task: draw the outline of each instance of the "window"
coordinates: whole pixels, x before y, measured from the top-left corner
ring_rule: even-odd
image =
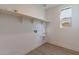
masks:
[[[71,26],[72,14],[72,8],[70,7],[68,8],[62,9],[60,13],[60,28],[66,27],[70,27]]]

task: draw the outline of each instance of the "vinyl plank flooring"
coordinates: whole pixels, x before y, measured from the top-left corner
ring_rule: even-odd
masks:
[[[51,44],[47,43],[46,43],[41,46],[32,51],[25,55],[79,55],[79,52],[78,52],[71,50],[61,47]]]

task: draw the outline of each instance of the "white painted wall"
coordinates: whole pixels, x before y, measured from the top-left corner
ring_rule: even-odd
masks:
[[[45,42],[41,41],[43,40],[37,39],[36,35],[33,31],[33,26],[32,21],[26,18],[23,19],[23,22],[22,22],[15,16],[5,14],[1,14],[0,12],[0,54],[11,54],[9,55],[14,54],[25,54],[34,49],[38,47],[39,46]],[[40,10],[37,11],[37,8],[36,10],[34,6],[33,11],[31,8],[31,7],[28,7],[27,10],[29,8],[29,10],[25,13],[29,12],[27,13],[30,15],[32,15],[36,17],[40,17],[39,18],[43,15],[44,16],[42,13],[42,8],[40,12]],[[8,7],[8,9],[12,7],[12,8],[16,8],[14,7],[13,7],[10,5],[5,5],[7,9]],[[2,5],[3,7],[0,8],[5,8],[2,4],[1,6],[0,4],[1,7]],[[32,11],[28,11],[31,9]],[[39,6],[38,8],[40,9]]]
[[[50,24],[48,26],[47,32],[48,38],[47,38],[49,43],[57,45],[63,47],[77,51],[79,51],[79,5],[72,5],[72,16],[73,16],[72,19],[72,27],[66,28],[60,28],[60,24],[59,26],[60,22],[59,15],[60,14],[59,10],[64,7],[68,7],[69,5],[59,5],[61,6],[57,6],[53,8],[54,7],[47,9],[47,11],[46,16],[48,20],[51,20]],[[70,5],[70,6],[71,6],[71,5]]]

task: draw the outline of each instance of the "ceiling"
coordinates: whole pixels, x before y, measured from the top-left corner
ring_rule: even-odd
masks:
[[[54,7],[60,4],[43,4],[43,7],[46,8]]]

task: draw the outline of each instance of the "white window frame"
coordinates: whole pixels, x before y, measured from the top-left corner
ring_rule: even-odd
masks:
[[[65,20],[63,19],[70,19],[68,21],[71,26],[72,20],[72,7],[67,7],[65,8],[64,8],[60,10],[60,28],[64,28],[65,26],[63,26],[62,23],[64,23]],[[61,12],[64,10],[68,10],[66,9],[71,9],[71,17],[67,17],[61,18]],[[67,27],[68,27],[70,26],[66,26]]]

